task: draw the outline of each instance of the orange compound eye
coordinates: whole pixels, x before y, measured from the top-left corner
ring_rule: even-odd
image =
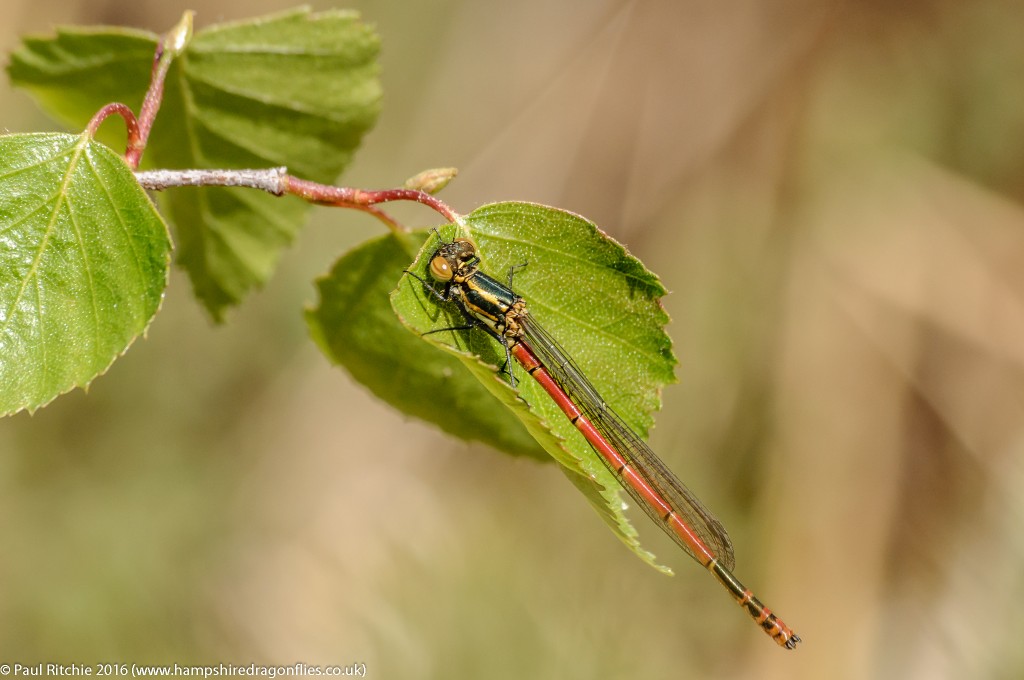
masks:
[[[435,279],[442,282],[448,282],[453,279],[454,273],[448,260],[440,255],[432,259],[429,268],[430,275]]]

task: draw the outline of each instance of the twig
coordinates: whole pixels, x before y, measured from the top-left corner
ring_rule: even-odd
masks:
[[[371,191],[321,184],[289,175],[285,167],[266,169],[209,170],[201,169],[140,171],[135,173],[136,180],[146,189],[158,191],[185,186],[204,186],[241,187],[258,189],[278,196],[293,195],[315,204],[358,209],[368,213],[380,220],[396,233],[408,230],[376,206],[383,203],[398,201],[413,201],[426,205],[442,215],[449,222],[460,223],[462,218],[443,201],[424,191],[403,188]]]
[[[150,84],[143,101],[138,119],[138,133],[135,137],[129,136],[125,157],[126,161],[133,170],[138,167],[152,127],[161,104],[166,76],[173,60],[183,52],[191,38],[193,13],[187,10],[178,25],[166,34],[157,46],[154,57]]]
[[[160,191],[170,188],[188,186],[215,186],[256,188],[278,196],[285,194],[283,178],[287,176],[287,167],[265,169],[211,170],[202,169],[135,171],[135,177],[143,187],[149,190]]]

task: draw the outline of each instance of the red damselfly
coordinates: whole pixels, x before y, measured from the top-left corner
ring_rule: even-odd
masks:
[[[457,330],[481,326],[505,348],[507,369],[512,385],[516,385],[511,362],[513,357],[542,387],[585,438],[630,496],[682,549],[713,574],[761,628],[781,646],[792,650],[801,639],[732,574],[735,561],[732,544],[723,526],[602,398],[595,388],[560,345],[529,315],[525,301],[511,289],[511,271],[507,286],[479,270],[480,259],[472,241],[458,237],[451,242],[442,242],[429,261],[429,275],[445,286],[442,293],[414,274],[440,301],[457,303],[466,317],[468,325],[445,330]]]

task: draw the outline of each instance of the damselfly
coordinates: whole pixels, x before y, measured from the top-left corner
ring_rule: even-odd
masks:
[[[511,369],[513,357],[543,388],[586,439],[629,495],[682,549],[713,574],[761,628],[781,646],[792,650],[801,639],[733,576],[734,556],[732,544],[723,526],[602,398],[596,389],[558,343],[528,313],[526,302],[511,289],[511,271],[507,286],[479,270],[480,259],[473,242],[459,237],[449,243],[442,241],[429,262],[429,276],[445,285],[442,293],[414,274],[440,301],[457,303],[469,324],[446,331],[481,326],[504,347],[511,384],[517,385]]]

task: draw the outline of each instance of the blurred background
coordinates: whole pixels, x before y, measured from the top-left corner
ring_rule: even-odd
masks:
[[[778,650],[712,580],[641,516],[637,523],[647,543],[678,575],[662,577],[620,546],[558,469],[452,440],[380,403],[323,358],[307,337],[300,310],[316,300],[312,283],[347,248],[382,231],[361,213],[318,209],[268,285],[215,328],[194,303],[188,281],[179,272],[149,333],[88,390],[65,395],[44,410],[0,420],[0,662],[364,664],[372,678],[1019,678],[1024,676],[1024,242],[1024,4],[1007,0],[839,1],[497,2],[351,1],[383,38],[384,112],[342,182],[368,188],[394,186],[421,169],[452,164],[462,172],[443,197],[462,213],[491,200],[531,199],[582,213],[628,246],[666,283],[680,383],[668,388],[651,444],[727,525],[737,548],[737,575],[805,639],[796,653]],[[2,46],[9,53],[24,33],[48,33],[58,24],[124,24],[163,32],[191,7],[200,26],[288,7],[278,1],[8,0],[0,10]],[[24,93],[0,88],[6,131],[53,129]],[[432,224],[432,213],[413,207],[394,211],[410,225]]]

